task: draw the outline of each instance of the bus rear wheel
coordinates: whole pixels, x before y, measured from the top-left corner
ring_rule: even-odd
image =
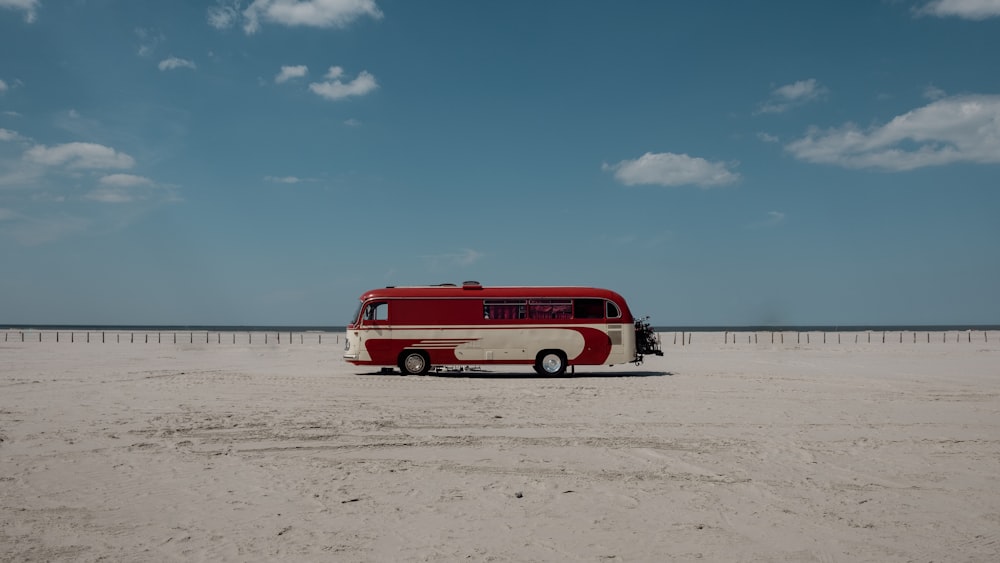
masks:
[[[566,357],[564,353],[558,350],[544,350],[538,354],[534,367],[535,371],[540,375],[547,376],[562,376],[566,370]]]
[[[430,367],[429,360],[425,352],[419,351],[404,351],[400,358],[399,367],[403,375],[424,375],[429,371]]]

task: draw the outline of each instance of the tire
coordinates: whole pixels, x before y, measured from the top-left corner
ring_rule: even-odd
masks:
[[[410,350],[412,351],[405,351],[400,355],[399,367],[402,375],[424,375],[429,371],[430,367],[429,359],[426,353],[422,351]]]
[[[562,351],[556,350],[544,350],[537,355],[535,366],[535,371],[543,376],[558,377],[564,375],[567,365],[566,355]]]

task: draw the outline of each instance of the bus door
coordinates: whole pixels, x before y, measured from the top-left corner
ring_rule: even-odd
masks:
[[[631,360],[634,353],[631,349],[634,345],[630,345],[632,324],[623,324],[623,316],[620,308],[613,301],[605,300],[605,314],[609,339],[611,344],[611,352],[609,356],[609,361],[617,363]]]
[[[364,307],[361,315],[360,326],[362,348],[367,351],[373,362],[394,365],[396,361],[391,349],[391,342],[392,334],[390,322],[390,301],[375,301],[368,302]]]

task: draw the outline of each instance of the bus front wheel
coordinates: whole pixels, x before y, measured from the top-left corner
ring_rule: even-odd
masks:
[[[400,356],[399,367],[403,375],[424,375],[429,371],[430,365],[427,355],[421,351],[406,351]]]
[[[565,372],[567,363],[565,354],[558,350],[544,350],[538,354],[534,368],[537,373],[544,376],[562,376]]]

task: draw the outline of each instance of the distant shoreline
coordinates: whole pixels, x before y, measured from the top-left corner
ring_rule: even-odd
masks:
[[[667,326],[654,326],[657,332],[853,332],[876,331],[932,332],[951,331],[993,331],[1000,330],[1000,324],[943,324],[939,325],[801,325]],[[0,324],[0,330],[78,331],[190,332],[286,332],[305,333],[309,332],[338,333],[346,331],[346,326],[300,326],[266,325],[253,326],[237,325],[117,325],[49,324]]]

